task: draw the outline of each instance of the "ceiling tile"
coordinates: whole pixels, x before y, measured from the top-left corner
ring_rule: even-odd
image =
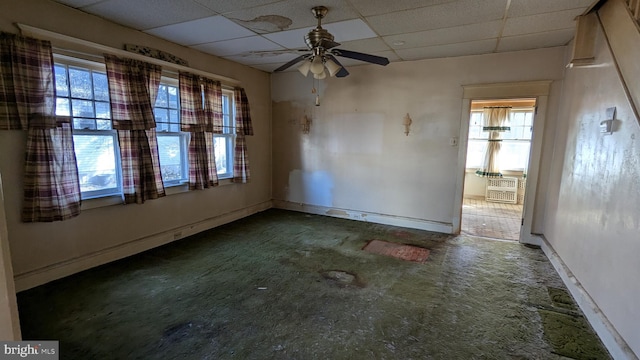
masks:
[[[364,39],[342,42],[338,48],[343,49],[360,52],[371,53],[375,52],[388,51],[391,49],[382,39],[375,37],[377,38],[372,38]]]
[[[395,49],[405,49],[430,46],[473,41],[493,38],[497,38],[501,29],[503,22],[500,20],[490,22],[431,30],[412,33],[393,35],[383,37],[384,41],[391,47]],[[397,42],[405,42],[401,45],[396,45]]]
[[[456,1],[458,0],[396,0],[392,1],[386,0],[350,0],[350,3],[364,16],[378,15],[388,13],[425,7]]]
[[[282,63],[274,63],[272,64],[255,64],[251,65],[251,67],[268,72],[272,72],[276,69],[282,65]],[[297,70],[296,66],[293,66],[284,71],[288,71]]]
[[[466,0],[462,0],[453,2],[427,7],[368,17],[367,20],[373,30],[382,36],[436,29],[477,23],[488,22],[503,19],[507,0],[492,0],[488,1]]]
[[[277,53],[276,52],[272,53],[254,54],[225,56],[224,58],[237,62],[248,65],[263,64],[273,64],[277,63],[281,65],[295,58],[300,55],[297,53]]]
[[[222,16],[214,16],[205,18],[151,29],[145,32],[184,45],[194,45],[251,36],[255,34],[249,30],[244,28]]]
[[[579,8],[584,12],[595,0],[565,0],[561,1],[555,0],[538,0],[534,1],[528,0],[512,0],[509,9],[509,17],[517,17],[543,13],[548,13],[570,9],[575,9]]]
[[[57,2],[76,8],[77,8],[93,4],[101,1],[103,0],[57,0]]]
[[[144,30],[161,26],[202,18],[208,16],[215,15],[214,12],[190,0],[172,1],[142,0],[130,1],[132,0],[109,0],[81,8],[82,10],[99,16],[120,24],[125,25],[140,30]]]
[[[232,1],[226,0],[193,0],[196,2],[201,4],[214,11],[218,13],[224,13],[246,9],[254,7],[261,6],[271,3],[281,2],[283,0],[236,0]]]
[[[362,39],[375,37],[376,35],[361,19],[356,19],[323,25],[323,27],[331,33],[335,37],[335,41],[340,42]],[[313,28],[304,28],[293,30],[284,31],[263,35],[267,38],[289,49],[300,48],[305,48],[304,36]]]
[[[224,13],[226,17],[259,33],[269,33],[289,29],[312,28],[317,25],[317,21],[312,14],[311,9],[319,4],[314,0],[287,0],[279,2],[228,13]],[[351,7],[347,6],[344,0],[322,0],[322,5],[328,8],[329,11],[323,20],[323,25],[340,21],[359,18],[359,15]],[[285,20],[289,22],[286,28],[283,29],[278,26],[269,26],[270,19],[275,19],[277,24],[280,26]]]
[[[420,48],[406,49],[399,49],[395,52],[404,60],[415,60],[431,58],[448,57],[483,54],[493,52],[497,39],[479,40],[478,41],[454,44],[432,46]]]
[[[566,45],[574,36],[574,29],[556,30],[555,31],[533,34],[516,36],[504,37],[502,38],[498,47],[498,52],[525,50],[547,47],[560,46]]]
[[[219,56],[223,56],[236,55],[246,53],[249,51],[260,51],[283,50],[284,48],[260,36],[254,36],[235,39],[196,45],[193,48],[212,54]]]
[[[562,29],[575,28],[575,17],[582,13],[582,9],[574,9],[550,13],[527,16],[507,19],[503,33],[503,36],[511,36],[550,31]]]

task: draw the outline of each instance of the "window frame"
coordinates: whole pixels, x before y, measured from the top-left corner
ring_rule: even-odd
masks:
[[[223,97],[227,96],[226,106],[225,110],[225,102],[223,98],[223,134],[213,134],[214,145],[216,138],[224,138],[226,141],[226,167],[227,171],[223,173],[218,172],[218,179],[220,180],[233,178],[234,151],[235,147],[235,140],[236,136],[235,131],[235,108],[234,91],[231,89],[222,88],[222,93]],[[218,162],[216,157],[216,159],[216,165]]]
[[[178,119],[177,126],[179,131],[163,130],[158,129],[160,126],[156,117],[156,134],[158,145],[161,137],[177,137],[179,140],[181,152],[180,161],[180,171],[181,175],[180,179],[167,180],[163,179],[163,184],[165,188],[180,186],[189,182],[189,171],[188,148],[190,137],[190,133],[181,131],[180,128],[180,108],[179,81],[174,76],[169,76],[163,72],[159,86],[169,86],[175,88],[177,92],[176,100],[177,104],[175,108],[170,106],[170,100],[166,107],[157,107],[157,100],[154,106],[154,116],[156,116],[156,109],[166,109],[168,113],[172,110],[176,110]],[[172,125],[176,125],[176,123],[166,122],[160,122],[168,124],[169,130]],[[161,161],[159,158],[161,169],[162,167]]]
[[[112,128],[110,108],[109,109],[109,119],[97,117],[96,102],[105,102],[95,98],[95,90],[93,86],[94,79],[91,75],[92,93],[93,118],[86,118],[90,120],[110,120],[109,129],[98,129],[97,123],[94,129],[86,128],[82,129],[72,126],[72,132],[74,136],[107,136],[112,139],[115,164],[115,175],[116,187],[107,189],[85,191],[81,192],[81,200],[99,201],[87,207],[83,203],[83,208],[90,208],[119,203],[116,199],[121,199],[123,195],[122,180],[122,166],[117,131]],[[224,150],[226,154],[226,172],[217,172],[218,180],[224,180],[222,184],[232,183],[236,135],[235,130],[235,96],[233,87],[223,85],[222,94],[227,100],[223,102],[223,134],[213,134],[214,145],[216,138],[224,138],[226,141]],[[74,119],[72,102],[71,83],[69,72],[70,67],[106,75],[106,66],[102,57],[77,57],[73,54],[67,54],[63,51],[54,53],[54,66],[64,66],[66,70],[67,93],[64,97],[56,93],[56,99],[61,98],[67,99],[70,119]],[[163,181],[165,188],[170,189],[168,194],[178,193],[189,190],[185,187],[189,180],[189,171],[188,148],[190,137],[190,132],[182,132],[160,131],[156,126],[156,135],[158,139],[164,136],[178,136],[180,140],[182,179]],[[163,71],[159,86],[166,85],[176,87],[177,91],[178,113],[178,120],[180,116],[179,82],[177,78],[177,73],[170,71]],[[74,148],[76,142],[74,137]]]
[[[115,196],[123,197],[122,178],[122,169],[119,145],[117,135],[117,131],[113,129],[111,123],[108,129],[98,129],[97,120],[108,120],[105,118],[98,118],[96,111],[96,102],[104,103],[104,100],[96,100],[93,73],[98,73],[106,76],[106,68],[105,64],[100,62],[81,59],[59,54],[54,54],[54,67],[60,66],[64,66],[65,70],[67,86],[67,96],[60,96],[56,90],[56,114],[58,114],[58,99],[63,98],[68,100],[68,106],[69,114],[64,116],[69,116],[72,120],[72,134],[74,141],[74,153],[77,148],[76,136],[102,136],[112,138],[115,176],[116,187],[96,190],[81,191],[81,199],[85,200]],[[91,99],[81,98],[73,98],[71,89],[72,87],[69,70],[74,68],[87,71],[91,74]],[[91,101],[94,114],[94,118],[78,117],[84,119],[92,119],[96,124],[95,129],[85,128],[76,128],[75,118],[73,114],[73,100]],[[109,110],[109,122],[111,122],[110,108]],[[74,155],[78,157],[77,152]]]

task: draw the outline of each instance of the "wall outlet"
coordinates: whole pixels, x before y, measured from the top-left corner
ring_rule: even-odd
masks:
[[[457,146],[458,144],[458,138],[456,137],[451,137],[449,141],[449,144],[452,146]]]

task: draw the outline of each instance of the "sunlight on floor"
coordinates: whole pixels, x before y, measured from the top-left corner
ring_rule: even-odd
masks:
[[[473,199],[465,198],[462,211],[462,225],[461,232],[465,234],[493,238],[511,240],[518,240],[519,236],[522,210],[522,205],[518,204],[513,204],[490,202],[478,199]]]

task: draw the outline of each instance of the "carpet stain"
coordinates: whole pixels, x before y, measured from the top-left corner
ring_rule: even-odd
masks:
[[[61,359],[158,359],[311,359],[532,359],[561,360],[571,357],[585,359],[567,350],[578,344],[579,354],[594,354],[595,359],[607,359],[607,353],[587,350],[598,338],[588,326],[571,327],[572,321],[585,321],[580,311],[562,308],[552,301],[548,288],[566,289],[544,252],[512,242],[500,242],[465,236],[455,236],[345,219],[272,209],[103,266],[97,267],[17,294],[22,334],[24,340],[48,339],[60,341]],[[430,250],[428,261],[420,264],[361,251],[370,238],[393,242],[402,231],[412,234],[401,242]],[[557,336],[574,339],[565,343],[557,340]],[[566,316],[557,321],[552,312]]]
[[[326,279],[330,284],[340,287],[349,287],[364,288],[367,284],[359,278],[357,274],[346,271],[340,270],[324,270],[319,272],[325,280]]]

